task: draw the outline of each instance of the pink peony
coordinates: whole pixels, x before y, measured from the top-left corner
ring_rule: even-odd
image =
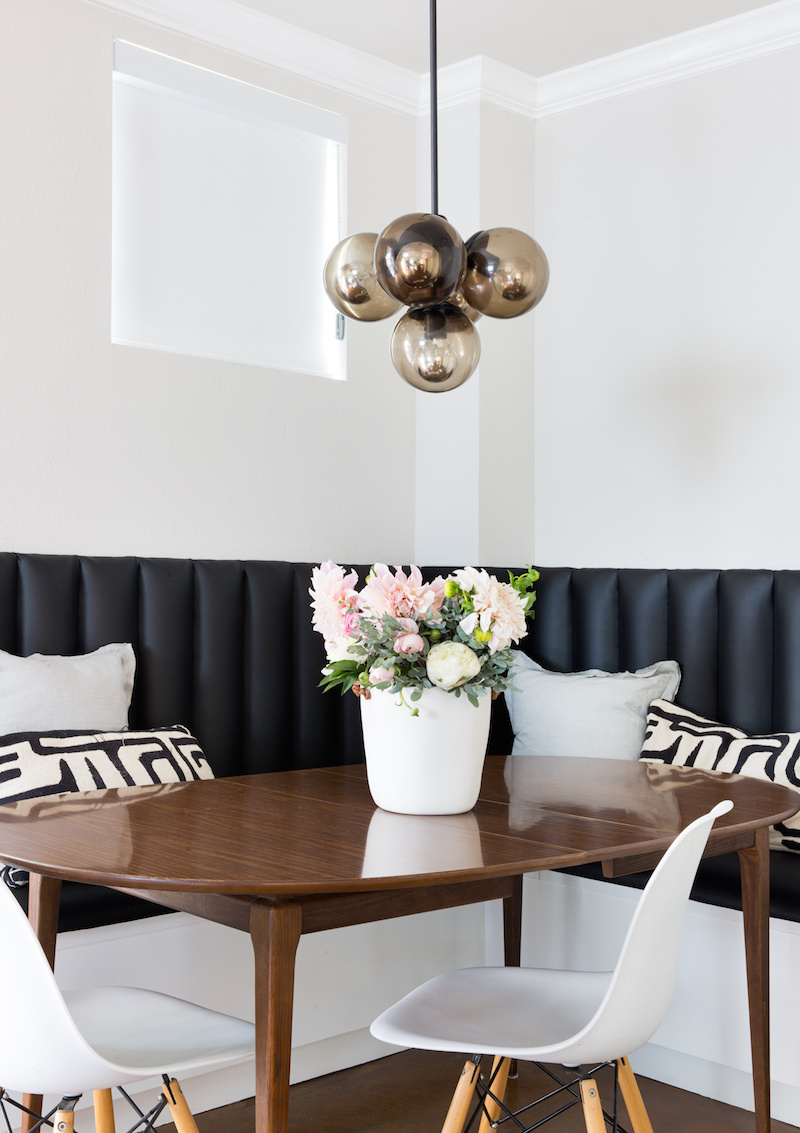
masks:
[[[312,570],[312,586],[309,593],[312,598],[313,615],[312,620],[315,629],[322,634],[326,642],[351,634],[358,624],[358,594],[354,588],[358,580],[356,571],[346,575],[342,567],[329,561]]]
[[[489,650],[493,654],[520,640],[526,633],[524,602],[516,590],[509,584],[500,582],[485,571],[468,567],[453,573],[462,590],[471,592],[475,612],[466,616],[460,623],[465,632],[473,633],[478,626],[485,633],[490,631]]]
[[[359,597],[360,608],[369,615],[379,617],[386,614],[396,618],[406,617],[436,619],[442,605],[444,594],[444,582],[439,577],[431,583],[424,582],[418,567],[411,565],[407,576],[401,567],[395,567],[394,575],[388,566],[379,563],[374,566]]]

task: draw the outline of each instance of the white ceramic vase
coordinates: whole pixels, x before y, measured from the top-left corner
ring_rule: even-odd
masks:
[[[385,810],[403,814],[432,815],[458,814],[471,810],[478,798],[489,733],[491,697],[488,693],[478,699],[478,708],[471,704],[466,695],[456,696],[438,688],[425,689],[420,700],[402,704],[399,694],[374,689],[369,699],[360,699],[369,788],[376,805]],[[408,703],[419,709],[419,715],[412,716]]]

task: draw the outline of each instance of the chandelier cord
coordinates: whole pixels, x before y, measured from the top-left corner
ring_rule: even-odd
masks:
[[[437,75],[437,33],[436,0],[430,0],[430,123],[431,145],[431,211],[432,215],[438,215],[438,98]]]

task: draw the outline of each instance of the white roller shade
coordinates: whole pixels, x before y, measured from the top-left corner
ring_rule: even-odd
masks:
[[[321,269],[339,234],[339,154],[347,130],[343,117],[119,41],[115,46],[113,132],[112,341],[313,374],[339,376],[341,345],[335,341],[335,314],[324,293]]]

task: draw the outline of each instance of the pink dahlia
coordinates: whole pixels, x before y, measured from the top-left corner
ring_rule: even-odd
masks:
[[[354,588],[358,581],[356,571],[346,575],[344,568],[329,561],[312,570],[312,585],[309,591],[312,600],[311,604],[314,611],[312,621],[315,629],[322,634],[326,643],[350,634],[358,627],[358,594]]]
[[[425,583],[417,566],[410,566],[408,575],[399,567],[395,567],[394,574],[388,566],[379,563],[374,566],[359,597],[359,603],[362,610],[369,615],[379,617],[387,614],[396,618],[436,619],[441,608],[444,595],[443,579],[438,578],[431,583]]]

